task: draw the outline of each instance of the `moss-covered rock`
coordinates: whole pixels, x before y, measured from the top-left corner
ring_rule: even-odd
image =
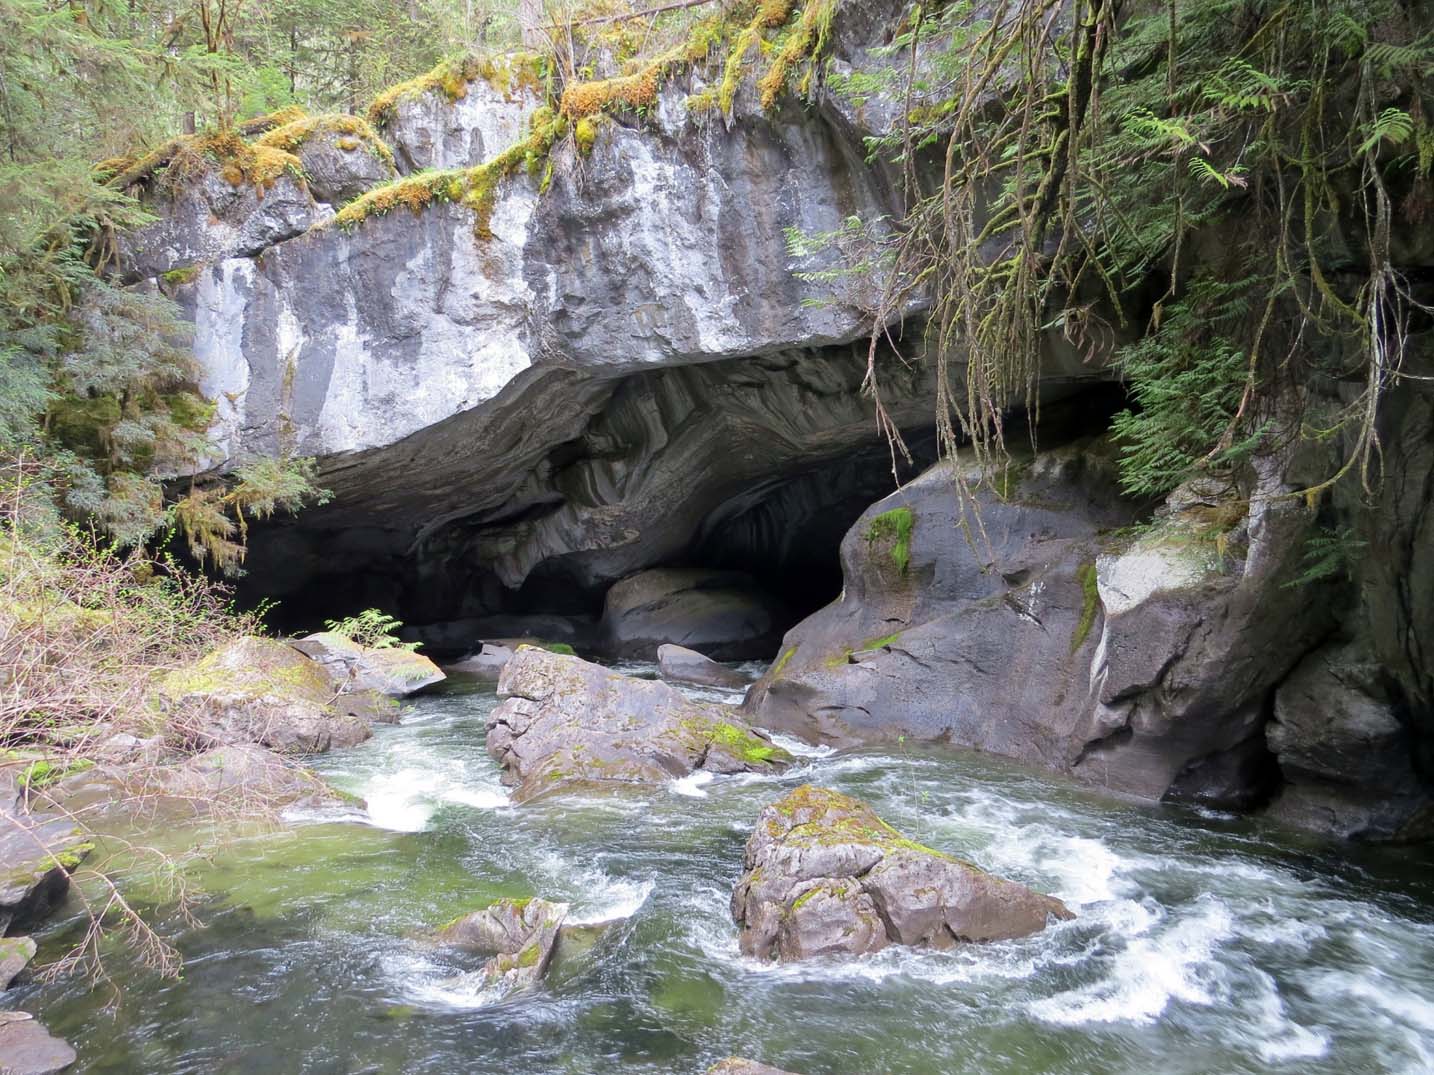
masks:
[[[1061,901],[988,874],[968,863],[904,837],[861,801],[831,790],[804,784],[761,812],[746,849],[743,873],[732,895],[732,913],[740,927],[742,952],[756,957],[792,960],[824,955],[863,955],[894,944],[947,948],[959,943],[1020,937],[1043,929],[1049,920],[1073,917]]]
[[[209,747],[251,742],[288,753],[315,753],[360,742],[371,734],[363,717],[334,704],[337,693],[323,667],[291,647],[275,640],[251,636],[239,638],[213,651],[192,666],[170,673],[158,686],[159,701],[168,718],[167,737],[182,744]]]
[[[569,905],[535,899],[501,899],[480,910],[459,918],[442,929],[437,936],[440,941],[490,955],[483,972],[490,988],[506,993],[532,988],[545,974],[554,957]]]
[[[94,845],[85,829],[65,814],[39,808],[37,795],[21,787],[20,779],[33,760],[11,758],[0,762],[0,937],[8,930],[33,928],[62,903],[69,889],[69,876],[93,850]]]
[[[513,798],[519,802],[565,786],[652,786],[701,770],[715,773],[778,772],[793,760],[787,752],[774,745],[766,735],[740,722],[728,707],[695,702],[665,683],[628,677],[574,657],[523,646],[505,666],[498,691],[506,700],[489,716],[487,743],[490,751],[504,767],[506,781],[517,786]]]

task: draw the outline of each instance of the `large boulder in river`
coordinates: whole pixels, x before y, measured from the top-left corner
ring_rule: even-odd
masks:
[[[700,770],[713,773],[778,772],[792,759],[763,734],[738,721],[725,706],[694,702],[666,683],[625,676],[576,657],[521,646],[504,670],[497,691],[504,700],[489,716],[486,746],[503,767],[505,782],[515,786],[514,801],[521,802],[548,791],[569,786],[607,787],[658,785]]]
[[[488,985],[505,993],[532,987],[544,976],[554,956],[570,905],[538,899],[501,899],[483,909],[460,918],[443,929],[437,937],[440,941],[470,949],[491,956],[482,970]]]
[[[735,670],[685,647],[665,643],[658,648],[657,654],[660,673],[665,680],[735,690],[743,690],[750,684],[750,680]]]
[[[732,660],[769,657],[776,647],[788,619],[780,604],[761,589],[751,577],[741,572],[682,568],[664,568],[640,572],[613,585],[607,592],[602,623],[605,646],[616,656],[655,659],[659,645],[669,643],[689,648],[715,659]]]
[[[363,741],[371,735],[362,695],[341,696],[322,667],[290,646],[275,640],[247,635],[220,646],[191,667],[172,671],[159,685],[160,699],[168,714],[168,738],[203,747],[255,743],[277,751],[292,753],[317,753]]]
[[[731,1057],[719,1062],[707,1070],[706,1075],[796,1075],[749,1059],[735,1057]]]
[[[762,726],[845,745],[912,737],[1008,756],[1143,798],[1187,800],[1220,807],[1248,807],[1268,793],[1273,770],[1262,730],[1274,688],[1331,627],[1327,596],[1319,585],[1296,586],[1313,520],[1278,459],[1257,458],[1246,497],[1184,488],[1137,534],[1126,530],[1145,508],[1120,496],[1111,448],[1104,441],[1087,441],[1014,460],[1006,471],[983,475],[973,465],[960,475],[975,499],[963,502],[949,466],[941,465],[865,512],[842,541],[844,595],[788,632],[778,659],[749,694],[748,709]]]
[[[326,631],[308,635],[289,644],[320,665],[338,689],[348,693],[371,691],[393,697],[401,697],[443,680],[445,675],[429,658],[404,645],[365,646],[338,632]]]
[[[959,943],[1017,938],[1042,930],[1050,920],[1074,917],[1060,900],[1041,894],[903,837],[864,803],[835,791],[804,785],[762,810],[747,844],[742,872],[732,896],[732,914],[741,929],[740,947],[747,956],[793,960],[826,955],[864,955],[895,944],[945,949]]]

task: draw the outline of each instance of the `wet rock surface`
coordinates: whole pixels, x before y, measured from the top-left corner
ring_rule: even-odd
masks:
[[[25,1012],[0,1012],[0,1071],[7,1075],[53,1075],[69,1068],[77,1061],[77,1054],[68,1044],[52,1036],[45,1028]]]
[[[1051,921],[1074,917],[1063,903],[903,837],[863,802],[835,791],[804,785],[762,810],[746,848],[742,872],[732,896],[732,914],[739,927],[742,953],[762,959],[797,960],[820,956],[860,956],[895,944],[946,949],[961,943],[1017,938],[1040,931]]]
[[[789,631],[777,660],[749,694],[747,709],[761,725],[843,745],[920,738],[1015,758],[1117,791],[1225,808],[1248,808],[1269,796],[1274,771],[1262,731],[1273,690],[1331,627],[1327,596],[1318,586],[1291,586],[1301,569],[1303,543],[1313,524],[1277,460],[1263,460],[1250,477],[1256,494],[1245,503],[1178,489],[1153,523],[1134,533],[1124,529],[1149,509],[1120,495],[1109,445],[1097,439],[1015,459],[1004,474],[965,473],[975,502],[963,509],[949,469],[940,466],[868,510],[843,540],[844,596]]]
[[[658,648],[657,655],[659,669],[663,678],[670,681],[737,690],[744,689],[751,683],[750,679],[739,672],[692,650],[677,645],[665,644]]]
[[[625,676],[578,658],[522,646],[505,667],[497,691],[504,700],[492,713],[487,724],[487,748],[503,767],[505,781],[515,787],[513,798],[517,803],[565,787],[609,788],[658,785],[700,770],[717,774],[779,771],[791,761],[789,754],[743,723],[727,707],[695,702],[665,683]]]
[[[443,929],[437,937],[441,942],[461,946],[491,956],[482,970],[490,986],[506,993],[530,989],[544,976],[555,954],[570,905],[535,899],[505,899],[497,901],[488,907],[463,917]]]
[[[16,763],[0,766],[0,935],[31,929],[50,915],[64,900],[69,890],[69,875],[94,848],[86,830],[69,815],[43,807],[43,798],[20,786],[28,764]]]
[[[1434,834],[1434,811],[1427,786],[1417,768],[1417,750],[1414,732],[1400,716],[1395,693],[1383,668],[1358,644],[1335,644],[1316,651],[1300,664],[1276,692],[1273,719],[1264,729],[1285,781],[1272,810],[1274,816],[1307,828],[1316,828],[1348,839],[1418,839]]]
[[[19,974],[26,968],[36,953],[36,943],[31,937],[0,937],[0,991],[8,988]]]

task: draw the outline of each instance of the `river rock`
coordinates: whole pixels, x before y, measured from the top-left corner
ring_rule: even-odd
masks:
[[[522,802],[546,792],[572,785],[607,787],[662,784],[699,770],[715,773],[780,772],[792,758],[763,734],[736,720],[726,707],[693,701],[663,682],[628,677],[577,658],[521,646],[504,669],[497,691],[504,700],[491,714],[487,726],[487,747],[504,769],[504,782],[515,786],[514,802]]]
[[[795,1073],[785,1071],[748,1059],[732,1057],[721,1061],[708,1069],[706,1075],[795,1075]]]
[[[974,467],[962,471],[975,502],[964,509],[944,464],[867,510],[842,540],[844,594],[788,632],[778,659],[748,695],[747,710],[763,726],[845,746],[898,739],[926,739],[1014,758],[1124,793],[1229,808],[1250,806],[1269,795],[1274,770],[1262,731],[1272,691],[1330,628],[1329,601],[1320,586],[1292,587],[1301,570],[1305,538],[1314,525],[1280,459],[1256,460],[1249,500],[1211,499],[1178,489],[1153,523],[1132,538],[1122,531],[1146,509],[1120,495],[1109,444],[1087,440],[1035,455],[1016,456],[1008,470],[985,477]]]
[[[502,671],[516,650],[505,643],[484,642],[476,653],[445,667],[448,671],[470,675],[486,681],[496,683],[500,679]]]
[[[665,568],[641,572],[613,585],[607,592],[602,623],[605,645],[614,656],[654,660],[659,646],[668,643],[692,649],[718,660],[736,660],[770,656],[775,649],[788,617],[783,608],[742,572]]]
[[[542,978],[552,961],[570,905],[538,899],[501,899],[483,909],[460,918],[439,932],[438,940],[492,955],[483,968],[488,983],[507,992],[530,988]]]
[[[8,988],[34,957],[36,950],[36,944],[32,937],[23,936],[19,937],[0,937],[0,991]]]
[[[1050,920],[1074,917],[1061,901],[991,875],[974,866],[904,838],[865,803],[834,791],[805,784],[762,810],[746,847],[743,869],[732,896],[732,914],[741,930],[739,941],[743,954],[763,959],[795,960],[824,955],[863,955],[896,944],[948,949],[958,943],[1018,938],[1043,930]]]
[[[0,1012],[0,1071],[7,1075],[49,1075],[66,1070],[76,1062],[77,1054],[68,1044],[53,1036],[38,1022],[25,1012]]]
[[[364,646],[336,632],[328,631],[309,635],[290,643],[294,648],[319,664],[337,687],[347,693],[370,691],[394,697],[401,697],[443,680],[444,674],[429,658],[403,646],[374,647]]]
[[[659,669],[663,678],[667,680],[734,690],[744,690],[751,682],[746,676],[695,651],[671,644],[663,644],[657,651]]]
[[[252,636],[239,638],[212,651],[191,668],[171,672],[159,685],[160,698],[169,716],[168,738],[209,747],[253,742],[285,753],[318,753],[359,743],[371,735],[367,721],[353,709],[352,699],[336,706],[336,689],[321,665],[280,641]]]
[[[1265,729],[1269,747],[1277,759],[1284,783],[1270,813],[1278,819],[1348,838],[1371,839],[1416,839],[1434,833],[1434,806],[1426,783],[1417,770],[1415,735],[1398,713],[1387,675],[1360,643],[1334,643],[1306,657],[1275,694],[1274,718]]]
[[[18,787],[18,780],[25,767],[23,763],[0,766],[0,934],[32,928],[49,915],[64,901],[69,889],[69,875],[95,847],[86,830],[68,815],[43,809]]]

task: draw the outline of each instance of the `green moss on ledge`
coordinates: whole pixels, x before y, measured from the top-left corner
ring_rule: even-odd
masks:
[[[471,83],[482,80],[506,97],[525,90],[537,93],[542,90],[548,74],[547,59],[534,51],[493,56],[469,56],[442,61],[427,73],[388,88],[376,97],[368,109],[367,118],[370,124],[378,127],[393,118],[400,103],[432,91],[440,92],[450,103],[466,98]]]
[[[903,506],[880,514],[873,518],[868,527],[866,535],[869,546],[890,542],[889,555],[892,562],[903,576],[907,573],[910,561],[911,536],[914,528],[914,514],[910,508]]]
[[[555,142],[567,132],[567,120],[562,116],[554,116],[549,109],[534,115],[534,128],[527,138],[514,144],[489,161],[471,168],[419,173],[373,189],[347,205],[330,222],[346,231],[354,229],[371,217],[384,215],[404,207],[417,215],[436,203],[460,203],[475,213],[474,234],[480,240],[492,239],[491,220],[501,182],[525,170],[531,175],[537,174]]]

